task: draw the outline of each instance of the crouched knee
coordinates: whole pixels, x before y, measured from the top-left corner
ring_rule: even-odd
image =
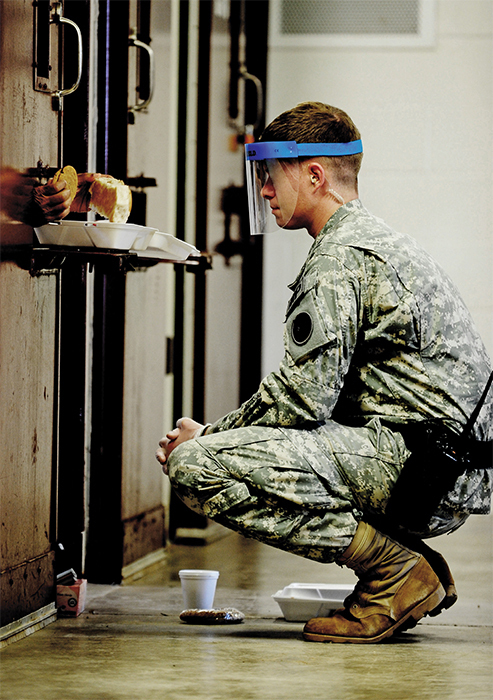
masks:
[[[245,483],[235,479],[223,465],[217,455],[213,455],[201,444],[199,439],[195,439],[183,443],[175,448],[171,454],[168,461],[169,476],[171,485],[181,499],[194,510],[212,518],[228,510],[232,507],[251,498],[249,490]]]

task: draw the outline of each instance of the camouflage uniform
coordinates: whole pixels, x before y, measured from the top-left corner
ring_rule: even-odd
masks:
[[[294,284],[286,315],[284,343],[286,351],[278,371],[265,377],[257,393],[236,410],[211,425],[206,435],[176,447],[168,460],[171,483],[191,507],[244,534],[319,561],[332,561],[348,546],[361,518],[383,513],[392,487],[409,453],[398,429],[400,424],[434,417],[458,432],[478,402],[490,371],[490,360],[457,289],[436,262],[410,237],[397,233],[369,213],[356,199],[338,209],[315,240]],[[492,484],[491,469],[480,469],[460,477],[422,536],[433,536],[457,528],[470,513],[489,513]],[[477,439],[492,439],[493,401],[489,396],[476,427]]]

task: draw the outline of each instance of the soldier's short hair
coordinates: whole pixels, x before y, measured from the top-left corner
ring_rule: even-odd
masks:
[[[299,143],[344,143],[360,139],[360,132],[346,112],[336,107],[316,101],[302,102],[295,107],[282,113],[271,122],[265,129],[261,137],[261,141],[295,141]],[[353,155],[330,157],[324,156],[319,159],[327,159],[337,179],[345,185],[355,186],[361,165],[363,153]]]

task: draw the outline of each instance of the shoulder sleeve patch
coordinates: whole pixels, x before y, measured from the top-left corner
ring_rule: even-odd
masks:
[[[336,335],[328,330],[318,309],[314,290],[312,288],[291,302],[286,321],[286,338],[287,350],[295,363],[324,347],[336,341]]]
[[[311,337],[313,330],[313,322],[312,317],[308,311],[301,311],[296,314],[291,325],[291,336],[296,345],[304,345]]]

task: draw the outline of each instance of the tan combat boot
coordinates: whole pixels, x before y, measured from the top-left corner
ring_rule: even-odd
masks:
[[[351,544],[338,561],[354,570],[359,580],[353,592],[344,602],[345,607],[335,611],[328,617],[309,620],[304,627],[303,636],[307,641],[328,642],[371,643],[379,642],[391,636],[400,628],[408,629],[416,624],[421,618],[437,608],[445,596],[445,591],[434,571],[423,556],[405,547],[379,532],[366,523],[360,523]]]
[[[419,536],[408,533],[398,528],[393,527],[384,519],[379,522],[378,520],[371,523],[375,529],[416,553],[422,554],[430,565],[435,573],[438,577],[445,591],[445,597],[435,609],[429,612],[429,616],[436,616],[456,603],[458,598],[457,590],[453,576],[449,566],[444,557],[438,552],[429,547]]]
[[[445,591],[445,596],[438,606],[433,610],[429,612],[430,617],[436,616],[456,603],[458,598],[457,590],[453,576],[448,564],[444,557],[438,552],[434,550],[417,537],[412,538],[409,536],[405,539],[400,540],[399,537],[394,537],[405,546],[418,553],[422,554],[430,565],[435,573],[438,577]]]

